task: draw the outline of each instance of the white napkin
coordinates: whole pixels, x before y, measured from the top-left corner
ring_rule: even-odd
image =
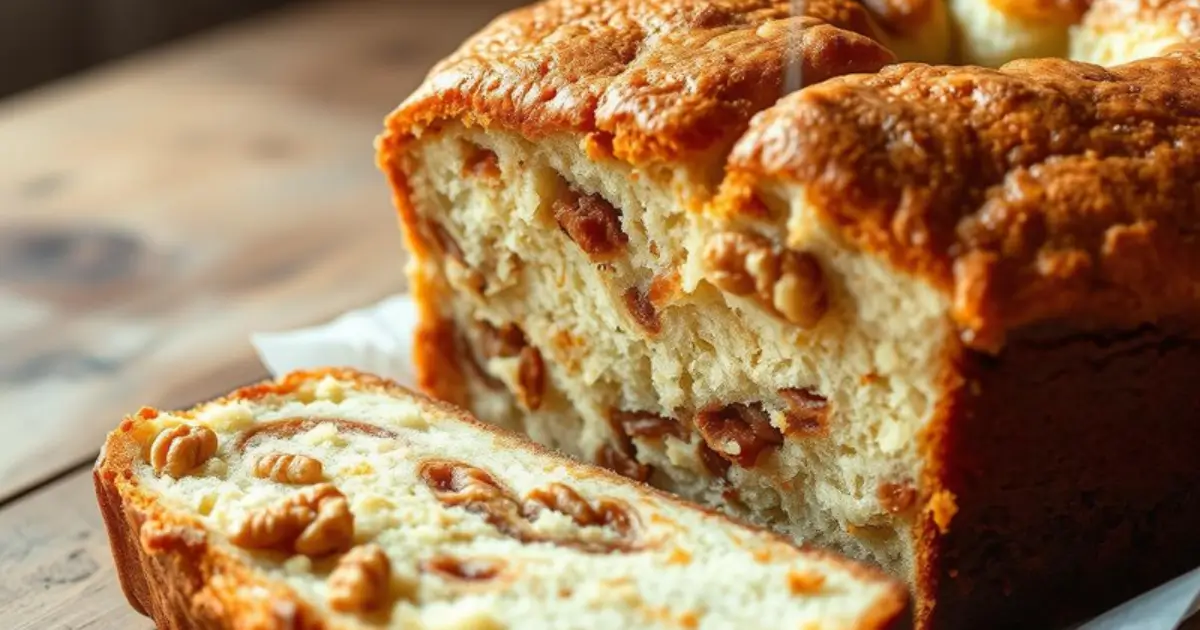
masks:
[[[412,335],[417,319],[415,304],[408,295],[397,295],[371,306],[347,313],[328,323],[301,330],[253,334],[251,340],[265,366],[276,376],[298,369],[332,366],[350,367],[377,374],[411,386],[414,382],[414,371],[411,363]],[[1200,568],[1140,596],[1074,630],[1174,630],[1191,615],[1200,610]]]
[[[418,318],[415,302],[407,295],[397,295],[365,308],[347,313],[330,322],[309,328],[282,332],[254,333],[250,339],[263,363],[274,377],[296,370],[330,366],[354,368],[388,378],[407,386],[414,386],[415,376],[411,361],[413,332]]]
[[[1200,611],[1200,567],[1128,602],[1081,626],[1078,630],[1174,630],[1192,615]]]

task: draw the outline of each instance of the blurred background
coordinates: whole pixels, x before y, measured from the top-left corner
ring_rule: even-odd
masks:
[[[293,0],[96,0],[3,0],[0,4],[0,56],[5,62],[0,69],[0,96],[4,96],[184,37],[227,23],[251,17],[270,9],[298,3]],[[490,4],[497,7],[518,6],[518,2],[481,2],[470,0],[392,0],[393,4],[438,4],[451,11],[455,5]]]
[[[263,10],[287,4],[287,0],[179,0],[168,2],[157,0],[6,0],[0,3],[0,58],[7,61],[0,70],[0,97],[134,53],[140,50],[226,22],[250,16]]]
[[[431,65],[500,12],[524,3],[517,0],[329,0],[323,3],[276,0],[0,0],[0,627],[6,630],[74,628],[148,629],[151,625],[127,605],[117,582],[91,487],[90,468],[105,434],[139,406],[183,407],[267,376],[249,343],[250,333],[313,325],[405,289],[403,248],[385,180],[375,167],[372,143],[386,114],[418,84]]]

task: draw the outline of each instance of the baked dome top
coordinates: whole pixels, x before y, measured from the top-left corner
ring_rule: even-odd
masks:
[[[510,129],[530,138],[575,133],[594,156],[625,161],[652,173],[660,166],[702,173],[706,186],[724,178],[725,193],[708,210],[718,215],[736,214],[754,188],[781,182],[802,186],[813,199],[812,207],[849,242],[882,255],[946,291],[967,345],[994,351],[1013,326],[1064,319],[1101,326],[1200,319],[1200,138],[1200,0],[810,0],[798,14],[789,0],[550,0],[501,16],[434,69],[425,83],[389,117],[381,145],[381,161],[403,154],[403,143],[445,120]],[[1012,61],[997,68],[893,62],[921,58],[943,62],[1004,60],[1023,51],[1067,56]]]
[[[841,77],[788,96],[755,120],[731,155],[725,194],[736,212],[749,183],[766,178],[802,183],[814,209],[859,247],[885,254],[895,265],[931,279],[953,293],[955,319],[965,330],[964,340],[977,347],[998,348],[1005,330],[1027,323],[1057,319],[1092,320],[1101,325],[1128,325],[1196,312],[1200,301],[1200,54],[1175,51],[1164,56],[1110,68],[1055,59],[1016,61],[998,69],[904,64],[888,67],[876,74]]]
[[[388,126],[394,136],[402,137],[440,119],[461,118],[470,123],[512,126],[531,138],[559,132],[595,134],[591,137],[618,157],[636,163],[684,159],[716,146],[728,148],[752,115],[776,102],[785,91],[788,60],[797,60],[805,84],[842,74],[873,71],[895,60],[893,54],[870,37],[874,27],[866,9],[851,0],[812,0],[801,17],[793,15],[789,0],[550,0],[501,16],[433,69],[427,81],[389,118]]]

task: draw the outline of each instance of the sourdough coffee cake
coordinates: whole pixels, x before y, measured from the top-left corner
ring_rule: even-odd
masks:
[[[1103,606],[1200,562],[1200,464],[1200,350],[1195,329],[1200,299],[1200,7],[1189,1],[816,0],[797,15],[786,0],[550,0],[500,17],[433,70],[426,82],[390,116],[378,146],[413,255],[409,276],[423,315],[415,356],[424,390],[544,443],[807,541],[874,562],[913,585],[921,626],[974,628],[1039,623]]]

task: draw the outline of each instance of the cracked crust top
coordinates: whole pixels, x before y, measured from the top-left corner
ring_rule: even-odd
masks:
[[[628,0],[551,0],[503,15],[434,69],[424,84],[389,117],[384,143],[398,143],[443,119],[460,119],[469,124],[502,124],[533,138],[557,132],[587,133],[596,145],[632,163],[672,162],[713,147],[729,147],[753,114],[775,102],[785,90],[787,60],[800,59],[806,85],[845,73],[873,71],[894,60],[893,54],[869,37],[873,23],[866,9],[852,0],[809,0],[803,17],[793,16],[790,0],[663,0],[655,2]]]
[[[388,118],[379,160],[401,191],[405,143],[444,120],[510,128],[532,139],[558,133],[578,134],[589,151],[639,164],[686,165],[715,172],[731,145],[738,144],[727,166],[726,200],[744,195],[759,177],[789,179],[804,185],[823,212],[850,240],[934,281],[953,295],[955,318],[970,346],[996,351],[1011,327],[1057,319],[1099,326],[1200,319],[1200,259],[1191,240],[1197,228],[1200,114],[1200,7],[1195,0],[1096,0],[1084,24],[1091,33],[1165,25],[1178,43],[1160,56],[1113,68],[1053,59],[1017,61],[1000,69],[902,64],[879,69],[895,57],[880,44],[890,30],[908,31],[934,3],[922,0],[809,0],[804,17],[793,17],[790,0],[548,0],[502,16],[435,68],[424,84]],[[1084,5],[1076,0],[994,0],[1001,12],[1077,22]],[[789,87],[788,60],[800,58],[806,89],[777,100]]]
[[[815,210],[853,244],[884,256],[897,266],[923,275],[953,294],[953,314],[968,344],[981,349],[999,349],[1007,329],[1034,322],[1067,319],[1085,324],[1126,325],[1182,319],[1190,324],[1200,317],[1200,88],[1200,53],[1178,52],[1113,68],[1053,59],[1013,62],[998,70],[967,67],[891,66],[874,75],[838,78],[789,96],[757,118],[734,150],[724,196],[734,213],[760,178],[802,184]]]

